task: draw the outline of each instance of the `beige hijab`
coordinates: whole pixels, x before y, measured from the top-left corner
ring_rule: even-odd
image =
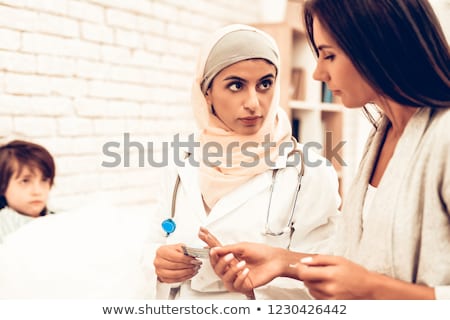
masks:
[[[205,45],[200,53],[197,67],[196,76],[192,90],[192,101],[193,111],[200,130],[200,157],[199,183],[204,202],[210,209],[224,196],[256,176],[271,168],[268,160],[274,164],[279,157],[280,145],[284,143],[289,143],[291,135],[291,128],[289,120],[285,113],[279,106],[280,79],[279,70],[279,50],[274,40],[264,32],[249,26],[236,24],[227,26],[217,31]],[[240,135],[231,130],[218,118],[212,112],[212,108],[207,103],[203,92],[206,92],[208,85],[221,70],[237,62],[255,58],[264,58],[274,64],[278,72],[274,95],[269,112],[260,130],[252,135]],[[220,146],[222,152],[221,156],[210,156],[217,149],[205,147],[214,145]],[[264,137],[269,134],[270,141],[275,146],[263,148]],[[249,152],[243,153],[242,146],[246,143],[250,143],[255,146],[244,148]],[[220,162],[219,166],[211,166],[212,162]],[[245,167],[243,163],[253,165]],[[232,148],[226,147],[238,144]],[[228,154],[226,150],[232,150]],[[253,155],[248,155],[250,151]]]

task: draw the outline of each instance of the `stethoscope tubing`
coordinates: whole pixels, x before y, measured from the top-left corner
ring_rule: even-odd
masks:
[[[266,216],[265,229],[263,234],[273,236],[280,236],[291,230],[297,202],[305,169],[303,152],[297,148],[297,141],[292,137],[294,147],[288,155],[288,158],[297,153],[300,157],[300,169],[297,169],[298,172],[296,189],[291,204],[291,209],[289,219],[286,228],[278,232],[273,232],[270,228],[269,222],[272,202],[272,198],[277,179],[278,169],[274,169],[272,175],[272,182],[270,188],[270,194]],[[174,220],[176,209],[176,204],[179,186],[181,181],[179,173],[178,173],[175,183],[172,196],[171,209],[171,217],[162,222],[162,227],[168,236],[175,231],[176,225]]]

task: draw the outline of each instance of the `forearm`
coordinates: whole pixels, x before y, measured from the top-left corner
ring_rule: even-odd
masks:
[[[430,300],[435,299],[435,292],[434,288],[410,283],[394,279],[390,277],[376,273],[370,273],[373,274],[369,283],[371,299],[390,300],[400,299],[401,300]]]

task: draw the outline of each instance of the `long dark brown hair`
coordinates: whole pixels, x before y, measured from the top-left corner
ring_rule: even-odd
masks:
[[[318,51],[313,39],[313,20],[317,18],[328,33],[351,60],[358,71],[379,94],[390,98],[400,104],[418,107],[428,106],[434,108],[450,108],[450,56],[449,47],[441,26],[429,2],[425,0],[309,0],[305,2],[304,13],[304,19],[310,43],[318,56]]]

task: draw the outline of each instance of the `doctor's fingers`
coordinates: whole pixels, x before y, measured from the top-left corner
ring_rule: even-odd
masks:
[[[182,249],[183,244],[174,244],[170,245],[161,245],[161,246],[157,248],[156,253],[158,255],[170,257],[171,256],[178,256],[179,254],[183,255],[183,247]]]
[[[220,258],[220,256],[215,252],[216,247],[215,247],[210,250],[210,254],[209,259],[210,263],[213,268],[214,269]]]
[[[209,230],[203,227],[200,227],[199,234],[198,233],[199,238],[207,244],[210,248],[215,247],[221,246],[222,245],[218,239],[213,235],[209,232]]]
[[[159,247],[156,252],[156,257],[159,258],[170,261],[174,262],[183,263],[189,264],[190,262],[193,258],[189,256],[184,255],[182,247],[182,244],[178,244],[174,245],[164,245]]]
[[[178,261],[169,260],[159,256],[155,257],[155,258],[153,263],[156,269],[178,270],[199,268],[202,264],[203,263],[199,260],[191,257],[185,256],[184,255],[182,260]]]
[[[197,274],[199,269],[195,268],[193,269],[169,270],[167,269],[157,269],[156,272],[159,281],[162,282],[167,283],[171,283],[182,282],[187,280],[190,279]]]

